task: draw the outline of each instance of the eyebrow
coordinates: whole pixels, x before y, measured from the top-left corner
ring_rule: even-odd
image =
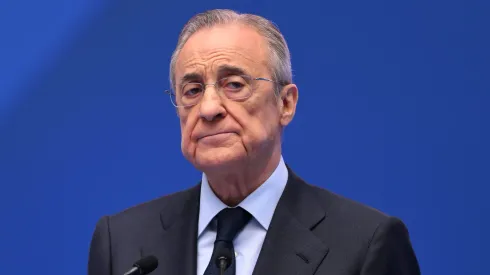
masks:
[[[244,69],[241,68],[237,66],[229,65],[222,65],[218,67],[218,69],[217,74],[219,78],[231,75],[245,75],[247,74]],[[198,73],[194,72],[192,73],[188,73],[179,79],[179,81],[182,85],[188,82],[197,81],[201,81],[203,77]]]
[[[180,81],[181,85],[187,82],[195,81],[198,80],[202,79],[202,76],[198,73],[197,73],[193,72],[195,73],[191,73],[185,74],[182,78],[181,76]]]
[[[218,76],[223,77],[221,76],[234,75],[243,75],[247,74],[244,69],[241,68],[236,66],[230,65],[222,65],[218,67]]]

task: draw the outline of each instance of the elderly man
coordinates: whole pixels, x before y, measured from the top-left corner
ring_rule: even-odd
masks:
[[[293,120],[298,100],[298,88],[292,81],[289,51],[281,33],[270,21],[255,15],[241,14],[228,10],[212,10],[195,16],[185,25],[181,33],[170,64],[171,100],[177,109],[181,130],[183,155],[199,170],[203,172],[201,182],[193,188],[134,207],[113,216],[103,217],[97,224],[91,245],[89,260],[89,275],[119,275],[127,271],[137,259],[153,254],[159,261],[159,266],[152,274],[168,275],[215,274],[258,275],[367,274],[420,274],[418,263],[410,242],[406,227],[400,220],[317,187],[307,184],[286,165],[281,155],[281,140],[283,129]]]

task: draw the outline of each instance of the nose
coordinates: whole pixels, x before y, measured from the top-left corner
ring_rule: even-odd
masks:
[[[226,111],[222,103],[221,98],[216,89],[214,85],[207,85],[201,99],[199,110],[200,117],[208,121],[212,121],[217,119],[222,118],[226,115]]]

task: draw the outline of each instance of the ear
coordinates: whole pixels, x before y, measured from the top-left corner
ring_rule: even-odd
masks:
[[[281,109],[280,110],[281,113],[280,122],[283,127],[287,126],[292,120],[295,114],[297,104],[298,100],[298,87],[294,84],[289,84],[284,86],[281,91],[279,97]]]

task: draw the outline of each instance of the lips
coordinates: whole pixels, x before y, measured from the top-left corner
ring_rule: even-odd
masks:
[[[203,139],[203,138],[216,136],[224,134],[231,134],[236,132],[228,131],[222,131],[220,132],[213,133],[207,134],[205,134],[199,135],[197,140]]]

